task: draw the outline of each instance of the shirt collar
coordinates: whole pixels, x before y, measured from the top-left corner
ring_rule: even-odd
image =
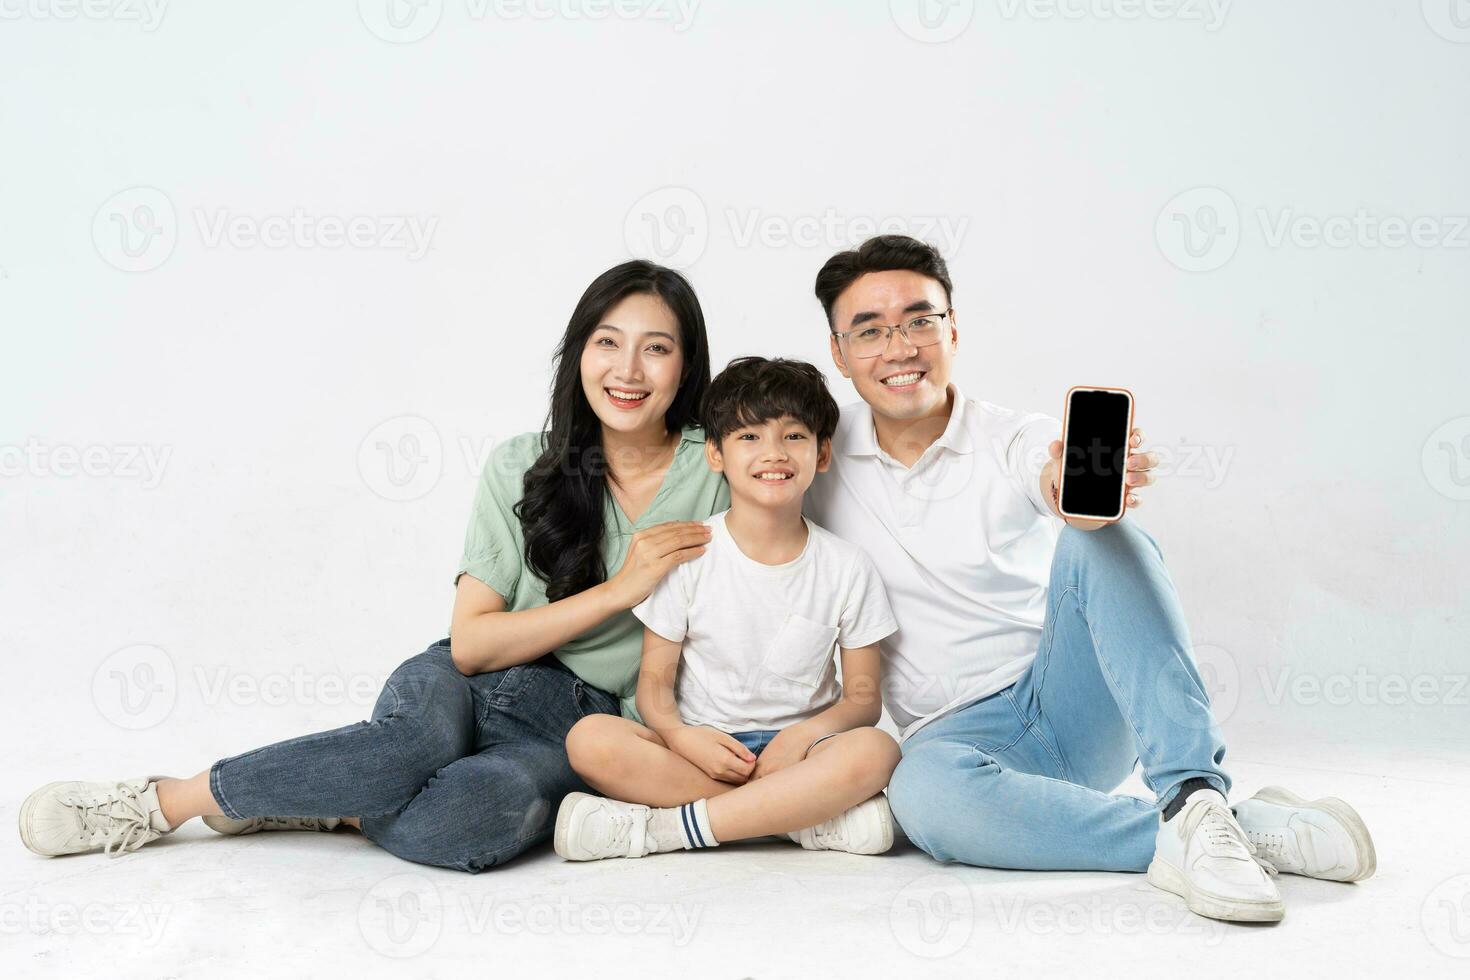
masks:
[[[973,441],[964,420],[965,408],[965,399],[957,384],[951,382],[947,390],[954,398],[946,428],[930,448],[939,447],[961,455],[973,453]],[[843,454],[851,456],[877,455],[882,451],[877,439],[871,406],[862,401],[856,408],[853,426],[842,450]]]

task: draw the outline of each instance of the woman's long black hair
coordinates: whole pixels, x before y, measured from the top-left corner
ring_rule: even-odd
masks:
[[[513,509],[522,527],[527,565],[545,582],[548,601],[555,601],[578,593],[604,581],[607,573],[602,547],[607,478],[600,423],[583,390],[579,363],[587,341],[613,306],[630,295],[644,293],[660,297],[678,321],[684,362],[680,387],[665,416],[666,432],[673,433],[698,420],[702,400],[711,378],[707,337],[702,309],[689,282],[677,272],[641,259],[616,266],[596,278],[579,299],[555,354],[556,365],[543,452],[523,477],[523,496]]]

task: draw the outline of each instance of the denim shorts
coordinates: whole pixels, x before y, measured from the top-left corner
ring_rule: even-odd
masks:
[[[743,732],[728,733],[759,758],[761,753],[779,733],[779,730],[759,730]],[[807,747],[804,757],[819,743],[840,733],[834,732],[820,737],[815,740]]]
[[[774,738],[778,734],[778,730],[766,730],[764,731],[753,731],[729,733],[747,749],[758,757],[764,749]]]

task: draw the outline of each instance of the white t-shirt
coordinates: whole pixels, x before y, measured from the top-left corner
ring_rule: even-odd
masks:
[[[801,555],[784,565],[765,565],[745,555],[725,527],[726,510],[705,521],[713,530],[704,555],[676,566],[632,612],[650,629],[669,640],[684,643],[674,692],[681,719],[688,725],[707,725],[728,733],[783,729],[830,707],[840,696],[833,644],[850,649],[874,644],[897,628],[878,573],[862,550],[806,519],[808,538]]]
[[[954,405],[945,431],[909,469],[878,447],[870,406],[862,402],[844,406],[834,440],[832,468],[818,475],[805,501],[805,512],[843,538],[860,544],[879,569],[901,628],[883,642],[885,704],[906,738],[933,719],[1015,683],[1034,658],[1044,623],[1051,560],[1062,522],[1052,514],[1038,486],[1050,441],[1061,437],[1060,422],[1041,413],[1024,414],[963,396],[953,384]]]

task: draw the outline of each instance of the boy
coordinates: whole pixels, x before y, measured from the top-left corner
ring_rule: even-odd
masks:
[[[636,704],[645,724],[609,715],[588,716],[572,728],[566,743],[576,773],[609,799],[574,792],[562,802],[555,829],[555,852],[569,860],[629,857],[781,834],[808,848],[876,854],[891,848],[894,823],[883,791],[900,757],[894,739],[873,727],[881,713],[878,642],[898,629],[876,570],[861,550],[802,517],[802,498],[817,472],[827,469],[839,410],[817,368],[800,361],[749,357],[735,360],[710,384],[704,411],[707,462],[729,482],[731,507],[707,521],[713,533],[704,555],[675,567],[633,612],[646,626]],[[842,685],[837,684],[833,645],[841,647]]]

